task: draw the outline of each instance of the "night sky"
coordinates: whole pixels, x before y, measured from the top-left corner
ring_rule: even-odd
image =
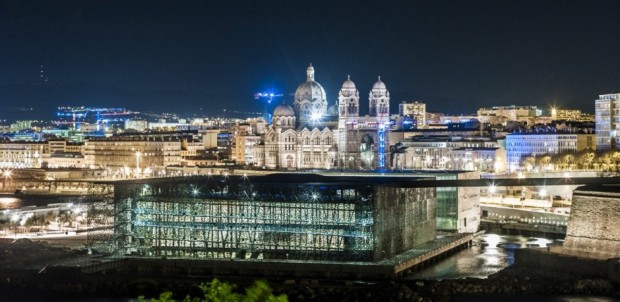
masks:
[[[255,92],[273,88],[284,94],[285,102],[292,105],[292,94],[305,77],[305,69],[311,61],[316,71],[316,79],[326,90],[330,106],[336,101],[341,84],[349,74],[360,92],[363,113],[367,113],[368,93],[379,75],[391,93],[392,113],[396,113],[398,102],[415,100],[427,102],[427,110],[456,114],[475,113],[477,108],[498,105],[536,105],[545,109],[553,105],[593,112],[593,103],[599,94],[620,92],[620,1],[496,1],[147,1],[0,1],[0,118],[52,117],[54,108],[62,105],[121,106],[137,110],[154,110],[222,116],[223,110],[260,111],[260,103],[252,98]],[[45,69],[46,83],[40,79],[40,65]]]

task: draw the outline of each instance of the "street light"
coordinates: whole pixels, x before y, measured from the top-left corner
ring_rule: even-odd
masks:
[[[547,190],[545,188],[541,188],[538,193],[538,195],[542,198],[544,198],[547,194]]]
[[[489,187],[489,193],[491,194],[495,194],[497,192],[497,188],[496,185],[492,184]]]
[[[3,170],[2,175],[4,176],[3,187],[3,191],[6,191],[6,183],[8,178],[11,178],[12,174],[12,170],[8,169],[4,169],[6,170]]]
[[[153,172],[151,168],[150,167],[146,167],[144,171],[144,174],[148,177],[150,177],[152,172]]]
[[[138,178],[140,173],[140,162],[141,152],[137,151],[135,152],[136,162],[136,178]]]

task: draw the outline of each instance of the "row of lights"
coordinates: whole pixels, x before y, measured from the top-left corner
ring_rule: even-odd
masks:
[[[488,192],[491,194],[493,194],[497,193],[497,186],[494,184],[490,184],[488,188]],[[544,198],[546,195],[547,197],[548,192],[545,188],[541,188],[538,192],[539,197]]]
[[[502,223],[512,222],[516,221],[522,223],[537,224],[558,225],[562,225],[566,226],[568,218],[564,218],[564,221],[560,220],[542,216],[543,217],[537,217],[525,218],[517,216],[508,216],[500,215],[496,213],[492,213],[488,215],[494,219],[499,219]]]

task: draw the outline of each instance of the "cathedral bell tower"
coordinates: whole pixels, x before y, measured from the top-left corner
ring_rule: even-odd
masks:
[[[349,125],[359,117],[359,93],[353,81],[350,80],[350,76],[347,76],[347,80],[343,84],[338,96],[339,118],[339,129],[344,129],[348,123]]]
[[[379,76],[378,79],[374,84],[372,89],[369,95],[369,108],[370,116],[377,117],[377,121],[383,124],[389,122],[389,101],[390,99],[389,92],[384,84]]]

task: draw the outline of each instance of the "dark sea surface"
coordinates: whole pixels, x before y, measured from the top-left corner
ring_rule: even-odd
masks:
[[[492,274],[496,273],[514,263],[514,255],[515,249],[530,247],[536,247],[545,248],[550,244],[558,243],[562,241],[545,238],[521,236],[515,235],[500,235],[488,233],[475,238],[472,247],[458,252],[438,262],[432,266],[409,275],[407,279],[418,279],[435,280],[469,278],[485,278]]]

